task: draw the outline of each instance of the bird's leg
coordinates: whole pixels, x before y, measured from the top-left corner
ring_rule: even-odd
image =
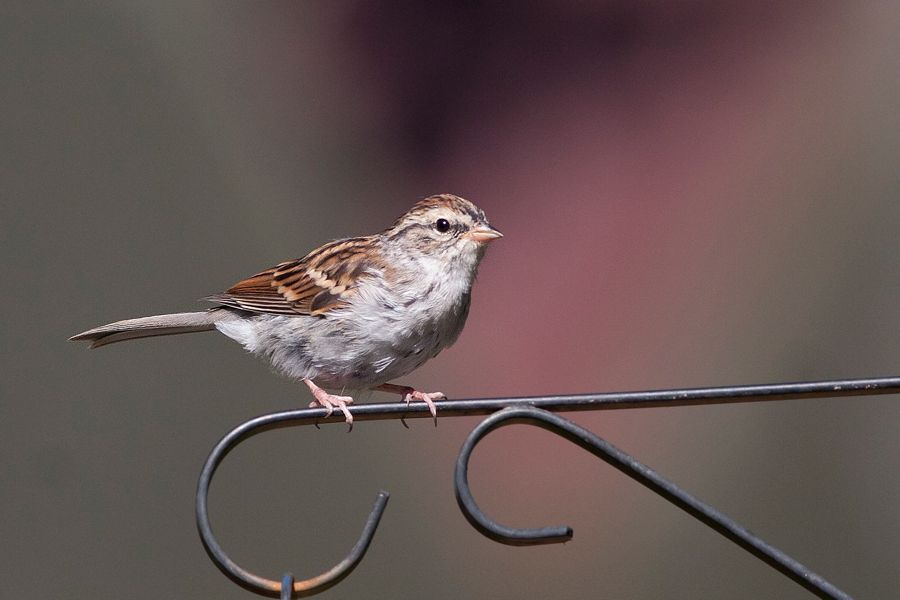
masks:
[[[402,395],[408,406],[412,400],[416,400],[425,402],[436,424],[437,410],[435,401],[446,400],[446,395],[441,392],[435,392],[427,393],[415,390],[414,388],[408,386],[386,383],[374,388],[375,390]]]
[[[318,386],[311,379],[303,379],[315,399],[309,406],[312,408],[321,407],[326,409],[326,418],[331,416],[336,406],[343,414],[346,422],[351,430],[353,425],[353,418],[346,405],[353,403],[353,398],[348,396],[340,396],[329,393]]]

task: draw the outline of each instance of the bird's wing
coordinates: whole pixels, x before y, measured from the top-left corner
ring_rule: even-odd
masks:
[[[356,292],[360,281],[371,275],[374,266],[372,260],[373,238],[351,238],[328,243],[300,259],[284,262],[237,283],[223,293],[204,298],[216,304],[258,313],[293,315],[321,315],[345,305]]]

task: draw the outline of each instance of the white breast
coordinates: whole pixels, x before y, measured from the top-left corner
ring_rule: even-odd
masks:
[[[405,375],[455,342],[464,326],[469,307],[471,279],[454,272],[440,269],[427,262],[417,270],[410,270],[410,275],[388,286],[384,279],[375,279],[371,284],[361,288],[351,310],[343,311],[342,317],[352,321],[355,327],[364,332],[369,341],[370,360],[381,378],[386,381]]]

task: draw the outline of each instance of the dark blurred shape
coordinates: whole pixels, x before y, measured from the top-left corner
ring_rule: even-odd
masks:
[[[706,50],[711,42],[727,42],[738,25],[759,44],[779,26],[788,11],[793,19],[804,19],[802,12],[828,10],[828,4],[764,2],[760,3],[713,2],[544,1],[521,3],[476,0],[460,2],[359,2],[348,17],[341,39],[353,55],[366,85],[380,91],[388,108],[387,112],[411,159],[424,168],[440,158],[453,129],[471,119],[470,106],[479,106],[482,111],[500,113],[512,99],[572,78],[587,80],[610,96],[626,96],[636,111],[642,102],[634,87],[653,96],[653,76],[627,68],[639,53],[650,52],[649,62],[664,70],[673,50],[691,47]]]

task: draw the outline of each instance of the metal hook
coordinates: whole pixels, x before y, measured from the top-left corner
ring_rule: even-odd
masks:
[[[213,475],[223,459],[236,445],[252,436],[271,429],[288,425],[288,421],[307,420],[311,422],[320,411],[307,411],[308,417],[298,420],[296,411],[269,414],[246,422],[229,432],[213,449],[206,461],[200,475],[196,497],[196,517],[198,529],[207,553],[216,566],[233,581],[245,588],[258,594],[286,599],[317,594],[333,586],[350,574],[366,553],[388,502],[389,494],[384,491],[379,492],[358,540],[348,555],[328,571],[306,580],[295,581],[291,574],[286,574],[281,581],[260,577],[243,568],[229,558],[213,535],[208,516],[208,492]]]
[[[590,444],[600,439],[569,422],[537,408],[562,411],[607,410],[724,404],[808,398],[867,396],[900,392],[900,377],[886,377],[709,388],[698,388],[514,398],[489,398],[441,401],[440,407],[441,418],[494,414],[475,429],[467,440],[457,464],[457,497],[467,518],[484,534],[505,543],[531,544],[560,542],[571,538],[571,529],[566,527],[537,530],[516,530],[503,527],[487,519],[475,505],[465,479],[469,454],[477,441],[493,428],[512,423],[503,420],[518,417],[520,422],[538,425],[565,436],[614,465]],[[387,492],[379,493],[358,542],[344,560],[322,575],[298,582],[284,578],[281,582],[260,577],[240,567],[226,555],[214,537],[209,522],[207,498],[211,480],[219,464],[236,445],[250,437],[271,429],[321,423],[345,423],[342,415],[328,415],[325,408],[307,408],[268,414],[246,421],[229,432],[212,450],[204,465],[199,479],[195,505],[197,525],[205,549],[216,566],[233,581],[249,590],[268,596],[287,598],[313,595],[336,584],[349,574],[361,560],[368,548],[388,500]],[[787,573],[785,564],[796,566],[795,572],[809,574],[812,583],[802,585],[812,590],[821,581],[825,589],[835,589],[834,595],[822,594],[826,598],[843,598],[847,596],[788,557],[784,556],[710,508],[682,492],[688,498],[746,534],[746,538],[772,550],[781,558],[768,558],[738,534],[720,529],[713,518],[697,511],[620,466],[615,466],[642,482],[781,571]],[[428,408],[423,402],[407,406],[401,402],[384,404],[363,404],[349,408],[356,422],[381,420],[431,418]],[[585,442],[572,437],[544,421],[555,419],[585,433]],[[477,513],[487,525],[483,526],[473,519]],[[647,472],[658,478],[652,471],[633,461]],[[659,478],[664,483],[679,491],[677,487]],[[515,541],[516,533],[526,531]],[[524,411],[510,415],[509,410]]]
[[[493,540],[510,545],[529,545],[566,542],[572,538],[572,528],[564,526],[524,529],[511,528],[493,521],[480,510],[473,498],[468,481],[468,463],[474,447],[489,433],[501,427],[514,424],[525,424],[539,427],[561,436],[593,454],[688,513],[819,597],[844,600],[851,597],[817,574],[753,534],[733,520],[689,494],[648,467],[591,432],[560,416],[534,407],[510,407],[493,414],[480,423],[467,437],[457,458],[454,481],[457,501],[465,517],[479,532]]]

